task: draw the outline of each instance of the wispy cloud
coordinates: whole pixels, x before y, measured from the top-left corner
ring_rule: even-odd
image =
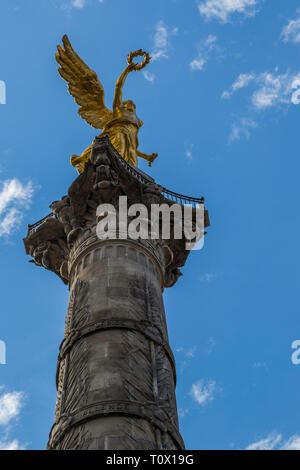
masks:
[[[186,368],[190,366],[192,360],[195,358],[197,350],[197,346],[196,345],[186,348],[181,347],[177,348],[176,349],[176,353],[179,353],[180,360],[179,363],[179,369],[180,373],[184,373],[183,372]]]
[[[16,178],[10,180],[6,180],[3,184],[2,192],[1,190],[0,195],[0,213],[1,215],[10,203],[16,203],[18,202],[23,204],[28,203],[31,199],[33,192],[32,183],[30,182],[25,186]]]
[[[6,104],[6,85],[4,81],[0,80],[0,104]]]
[[[278,433],[272,432],[267,437],[259,439],[259,440],[254,442],[247,447],[246,450],[275,450],[273,449],[280,450],[300,450],[300,435],[295,435],[291,436],[288,440],[284,441],[282,434]]]
[[[204,64],[205,66],[206,61],[205,59],[201,57],[197,57],[191,61],[189,65],[190,65],[191,70],[195,71],[196,70],[200,71],[203,70]]]
[[[211,273],[206,273],[200,277],[200,281],[203,282],[211,282],[211,281],[216,279],[217,278],[217,274]]]
[[[291,102],[296,105],[300,104],[300,74],[294,78],[291,84],[291,90],[294,90],[291,97]]]
[[[229,99],[234,93],[236,91],[239,89],[247,87],[250,82],[256,78],[256,75],[252,73],[247,73],[249,74],[240,74],[238,77],[231,86],[230,90],[222,92],[222,98],[225,99]]]
[[[7,425],[11,422],[11,420],[18,416],[20,412],[23,402],[24,396],[22,392],[13,392],[9,393],[5,393],[0,396],[0,426]]]
[[[85,0],[73,0],[72,2],[72,6],[76,8],[82,9],[83,8],[85,4]]]
[[[153,48],[151,54],[151,61],[155,61],[161,58],[168,58],[168,51],[170,44],[170,37],[178,34],[178,28],[176,27],[170,30],[164,22],[165,21],[161,20],[156,23],[153,43],[154,41]]]
[[[281,448],[283,450],[300,450],[300,435],[294,435],[288,439],[283,445]]]
[[[22,408],[24,404],[24,394],[21,392],[11,392],[9,393],[3,393],[0,397],[0,450],[15,450],[23,448],[16,439],[10,440],[8,436],[11,431],[11,425],[13,421],[18,417]],[[4,388],[1,386],[0,390]]]
[[[0,450],[26,450],[23,448],[25,447],[21,445],[18,440],[15,440],[11,441],[0,441]]]
[[[204,17],[207,20],[215,19],[222,23],[227,23],[230,19],[231,15],[235,13],[243,14],[245,16],[254,16],[258,11],[256,8],[260,0],[208,0],[204,1],[198,2],[198,8],[200,15]]]
[[[247,450],[271,450],[273,449],[279,444],[282,439],[282,435],[280,434],[270,433],[267,437],[260,439],[257,441],[249,445],[246,449]]]
[[[0,236],[9,235],[14,229],[18,227],[23,217],[23,213],[22,209],[28,208],[31,202],[34,190],[31,181],[24,186],[18,179],[14,178],[9,180],[4,181],[0,195]]]
[[[191,70],[194,71],[199,71],[203,70],[204,66],[208,60],[211,52],[216,48],[217,37],[214,35],[209,35],[206,39],[202,40],[198,46],[198,53],[196,57],[191,61],[189,65]]]
[[[193,346],[193,347],[188,349],[185,354],[186,357],[189,358],[194,358],[195,356],[195,354],[197,350],[197,346]]]
[[[155,80],[155,76],[154,74],[149,72],[150,71],[143,71],[143,75],[145,79],[151,83],[153,83]]]
[[[249,139],[251,134],[251,130],[252,130],[258,127],[258,123],[255,121],[251,119],[243,117],[237,122],[233,123],[229,137],[229,143],[240,140],[243,138]]]
[[[297,104],[294,95],[296,94],[291,91],[295,88],[295,81],[300,79],[300,74],[292,75],[289,73],[276,75],[266,72],[257,77],[258,89],[254,93],[252,97],[252,104],[258,109],[262,109],[274,106],[280,103],[291,103]]]
[[[189,143],[185,142],[184,147],[185,145],[185,156],[188,160],[192,160],[193,159],[193,155],[194,145],[193,143]]]
[[[179,416],[179,417],[183,418],[189,413],[189,409],[179,408],[178,412]]]
[[[300,9],[297,10],[298,16],[298,18],[289,21],[288,23],[283,29],[281,33],[281,36],[284,42],[287,42],[300,43]]]
[[[230,89],[222,93],[222,98],[229,99],[238,90],[248,87],[251,82],[255,87],[255,89],[251,96],[251,101],[254,109],[261,110],[281,104],[289,104],[291,103],[296,105],[300,103],[300,72],[294,73],[289,71],[284,74],[278,73],[277,67],[274,72],[264,72],[260,74],[248,73],[250,74],[240,74],[231,86]]]
[[[206,350],[206,354],[208,354],[208,355],[212,353],[212,352],[215,348],[217,343],[214,337],[212,335],[208,340]]]
[[[194,358],[197,350],[197,346],[195,345],[191,347],[187,349],[186,349],[182,347],[177,348],[176,351],[178,353],[183,353],[186,358]]]
[[[214,399],[214,396],[217,390],[216,382],[214,380],[210,380],[206,382],[204,380],[200,380],[198,381],[192,385],[191,389],[190,394],[195,401],[202,406],[206,405]]]

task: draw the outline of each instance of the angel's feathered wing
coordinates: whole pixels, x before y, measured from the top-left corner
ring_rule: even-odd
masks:
[[[102,129],[108,121],[112,119],[113,113],[104,105],[104,90],[95,72],[88,67],[73,49],[67,36],[63,35],[62,41],[64,48],[58,45],[57,50],[56,59],[60,66],[58,70],[62,78],[68,82],[68,88],[70,93],[74,98],[76,102],[80,107],[78,111],[79,115],[83,118],[92,126],[98,129]]]

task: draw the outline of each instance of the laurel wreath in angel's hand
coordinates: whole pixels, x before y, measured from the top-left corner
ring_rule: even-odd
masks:
[[[128,65],[130,65],[132,66],[132,70],[137,71],[139,71],[143,69],[150,61],[150,57],[149,53],[146,52],[141,49],[140,48],[139,50],[132,52],[128,55],[127,60]],[[144,59],[141,63],[135,62],[133,62],[133,59],[140,56],[145,58]]]

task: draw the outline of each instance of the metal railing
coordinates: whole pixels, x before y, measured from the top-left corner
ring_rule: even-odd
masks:
[[[164,187],[157,185],[162,188],[161,193],[167,200],[183,205],[191,205],[195,207],[199,204],[204,204],[204,197],[198,198],[184,195],[171,191]],[[116,153],[116,157],[118,158],[120,162],[127,170],[131,174],[139,181],[143,184],[155,184],[154,179],[132,165],[127,162],[121,157]],[[39,227],[49,219],[54,217],[53,213],[50,213],[42,219],[33,224],[32,225],[28,224],[28,231],[27,236],[36,231],[38,227]]]
[[[184,205],[191,205],[194,207],[196,207],[198,203],[199,204],[204,204],[204,197],[199,198],[187,196],[171,191],[163,187],[162,193],[166,199],[172,200],[174,202]]]
[[[204,197],[197,198],[184,195],[171,191],[164,187],[159,185],[162,189],[162,193],[165,198],[177,203],[191,205],[195,208],[197,204],[204,204]],[[121,164],[127,169],[127,171],[143,184],[155,184],[154,179],[150,177],[146,174],[137,168],[127,162],[121,157],[116,153],[116,156]]]
[[[39,227],[48,220],[52,218],[54,218],[54,214],[52,212],[40,220],[36,222],[33,224],[28,224],[28,231],[27,236],[32,233],[36,232],[37,228]]]

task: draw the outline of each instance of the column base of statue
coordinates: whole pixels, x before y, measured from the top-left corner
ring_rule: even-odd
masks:
[[[126,195],[130,204],[139,202],[149,206],[154,202],[172,204],[162,193],[162,189],[151,178],[127,164],[117,153],[107,139],[96,139],[91,158],[86,164],[84,173],[77,178],[69,189],[67,196],[51,204],[52,214],[38,225],[31,227],[24,241],[26,252],[32,256],[35,264],[55,272],[69,287],[70,295],[64,337],[59,352],[57,370],[57,399],[54,424],[51,430],[47,449],[61,450],[184,450],[184,443],[179,432],[175,392],[176,376],[174,359],[169,343],[162,294],[164,288],[174,285],[181,274],[179,268],[184,265],[189,252],[184,249],[184,240],[165,240],[99,239],[96,232],[97,221],[96,210],[99,204],[108,202],[117,208],[119,195]]]

